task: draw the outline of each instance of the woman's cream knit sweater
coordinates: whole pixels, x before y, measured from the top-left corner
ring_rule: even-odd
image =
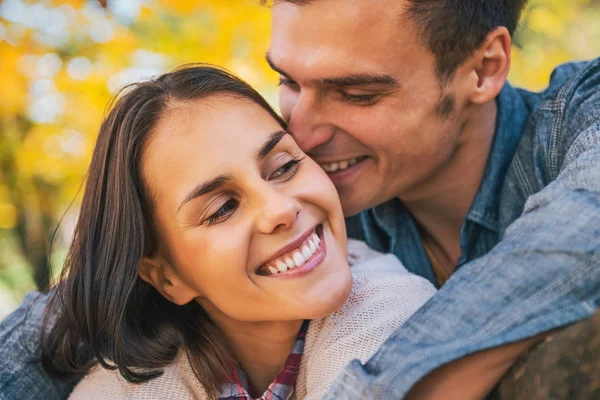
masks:
[[[349,256],[353,278],[353,288],[348,300],[340,309],[326,318],[311,321],[307,335],[294,397],[300,399],[319,399],[323,397],[339,373],[350,361],[357,359],[364,363],[369,359],[392,332],[404,322],[434,294],[435,288],[425,279],[408,273],[395,256],[378,253],[368,248],[364,243],[350,240],[349,245]],[[204,400],[208,398],[195,376],[185,356],[179,356],[175,362],[167,367],[163,375],[144,384],[133,384],[126,381],[115,371],[109,371],[99,367],[94,368],[76,387],[69,398],[73,400],[120,399],[195,399]]]

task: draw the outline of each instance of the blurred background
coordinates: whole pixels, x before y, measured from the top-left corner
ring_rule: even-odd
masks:
[[[0,0],[0,319],[12,311],[27,291],[47,288],[62,266],[78,210],[79,193],[106,105],[115,92],[125,84],[159,74],[183,63],[199,61],[222,65],[244,78],[275,104],[277,75],[269,70],[264,58],[269,39],[269,8],[259,5],[259,0],[62,0],[29,1],[23,0]],[[600,0],[530,0],[515,39],[510,80],[514,84],[534,90],[543,89],[553,68],[562,62],[600,57]]]

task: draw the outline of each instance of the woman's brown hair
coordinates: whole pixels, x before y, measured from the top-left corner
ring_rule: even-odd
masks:
[[[82,376],[98,361],[104,368],[116,369],[130,382],[144,382],[160,375],[164,367],[174,360],[181,349],[185,350],[196,375],[208,392],[215,394],[219,384],[229,377],[231,358],[219,331],[199,305],[193,301],[183,306],[177,306],[164,298],[151,286],[139,278],[138,271],[141,260],[156,250],[156,238],[151,220],[152,201],[141,175],[142,154],[156,124],[172,104],[201,100],[217,95],[247,99],[259,105],[284,127],[284,123],[260,95],[246,83],[222,69],[204,65],[187,65],[153,80],[128,86],[117,97],[101,127],[89,169],[79,217],[60,282],[55,288],[46,315],[42,337],[42,365],[48,373],[65,377]]]

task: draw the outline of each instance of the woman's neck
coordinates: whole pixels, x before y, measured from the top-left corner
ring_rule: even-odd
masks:
[[[252,385],[260,394],[264,393],[284,366],[297,338],[302,325],[302,321],[286,321],[279,322],[246,323],[238,329],[223,331],[225,336],[232,351]]]
[[[223,334],[231,351],[247,376],[254,389],[263,394],[284,366],[287,359],[296,341],[303,322],[303,320],[267,322],[250,322],[235,320],[221,313],[212,306],[207,304],[201,304]]]

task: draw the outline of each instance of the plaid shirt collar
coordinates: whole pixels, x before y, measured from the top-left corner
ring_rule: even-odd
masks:
[[[252,389],[247,376],[239,367],[234,369],[233,382],[221,384],[218,399],[221,400],[287,400],[291,398],[294,388],[295,383],[299,370],[301,358],[303,353],[306,333],[310,322],[306,319],[303,323],[291,352],[287,359],[283,368],[275,378],[273,382],[263,394],[256,399],[249,394],[246,388]]]

